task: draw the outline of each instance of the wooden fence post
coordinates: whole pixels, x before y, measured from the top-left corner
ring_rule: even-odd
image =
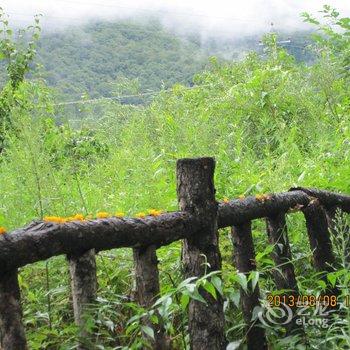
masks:
[[[274,245],[274,251],[272,255],[274,261],[278,269],[272,271],[273,272],[276,288],[280,290],[284,289],[289,290],[286,294],[296,297],[296,301],[299,293],[293,263],[291,262],[292,256],[288,236],[285,213],[281,212],[275,216],[266,219],[268,237],[270,244]],[[289,324],[285,325],[288,333],[292,332],[304,333],[303,327],[297,325],[294,317]],[[298,309],[297,306],[291,308],[295,316]]]
[[[241,287],[240,299],[244,320],[246,324],[246,329],[247,345],[249,350],[264,350],[268,348],[264,329],[259,324],[258,319],[252,322],[252,314],[255,307],[260,306],[259,297],[260,293],[258,283],[256,285],[253,291],[251,280],[248,284],[246,293]],[[248,276],[250,272],[256,270],[255,253],[251,228],[251,221],[233,227],[231,232],[234,249],[234,255],[235,265],[238,271],[247,275]]]
[[[316,270],[320,272],[331,272],[335,270],[335,258],[333,254],[328,225],[327,214],[317,199],[315,199],[310,202],[308,206],[302,210],[306,220],[307,231],[311,248],[313,252],[313,263]],[[334,287],[329,287],[327,293],[336,295],[340,294],[338,288]]]
[[[5,350],[24,350],[28,349],[27,346],[24,327],[22,321],[22,312],[20,296],[20,289],[18,284],[17,269],[10,271],[1,273],[0,278],[0,341],[0,349]]]
[[[202,222],[200,229],[187,239],[183,240],[182,255],[184,273],[185,277],[203,276],[206,270],[208,272],[221,270],[221,257],[219,249],[217,222],[217,203],[215,200],[215,191],[213,178],[214,174],[215,164],[214,158],[209,158],[187,159],[180,159],[177,163],[177,192],[180,210],[188,212],[201,218]],[[201,288],[200,292],[207,304],[192,299],[189,304],[189,322],[190,344],[192,350],[199,350],[206,349],[217,350],[226,348],[226,341],[224,331],[224,323],[223,300],[219,294],[216,300],[208,293]],[[205,266],[206,261],[210,266]]]
[[[136,294],[138,302],[141,307],[150,308],[156,300],[159,295],[160,290],[159,283],[158,261],[156,253],[156,246],[148,246],[150,247],[138,248],[134,248],[133,253],[135,268],[136,290]],[[154,340],[145,334],[142,335],[151,343],[153,349],[159,350],[168,349],[169,345],[166,340],[161,320],[159,315],[157,315],[159,323],[155,325],[148,319],[143,319],[144,325],[152,328],[154,332]]]
[[[94,302],[96,298],[97,288],[96,263],[95,256],[95,250],[91,249],[82,254],[68,257],[71,280],[71,286],[73,305],[74,317],[76,325],[80,327],[80,343],[78,347],[79,350],[83,350],[88,349],[87,345],[89,341],[89,334],[85,327],[85,319],[87,316],[88,305]]]

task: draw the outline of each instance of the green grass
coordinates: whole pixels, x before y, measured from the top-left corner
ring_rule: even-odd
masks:
[[[57,126],[54,121],[55,112],[62,121],[62,110],[55,110],[48,90],[38,82],[23,83],[16,95],[21,103],[11,112],[15,130],[8,134],[6,152],[0,156],[0,225],[12,230],[45,215],[67,216],[78,213],[95,215],[99,211],[122,211],[131,216],[148,209],[177,210],[175,171],[176,160],[183,157],[215,156],[216,162],[215,182],[218,199],[286,190],[292,186],[310,186],[350,193],[349,79],[341,73],[341,62],[331,55],[322,55],[313,66],[307,67],[296,62],[282,50],[275,50],[272,45],[269,57],[264,60],[252,54],[242,61],[223,65],[212,59],[210,68],[195,77],[195,87],[191,89],[176,84],[170,92],[160,93],[149,107],[130,107],[111,102],[101,104],[102,118],[96,119],[89,105],[84,105],[84,119]],[[62,256],[49,260],[49,283],[47,287],[45,261],[21,268],[20,281],[23,294],[24,317],[31,349],[73,349],[77,334],[70,305],[67,264]],[[142,348],[138,319],[127,323],[132,316],[139,315],[144,311],[125,298],[132,293],[132,256],[126,248],[98,254],[99,299],[89,324],[94,331],[91,349]],[[180,243],[159,249],[162,295],[172,295],[162,303],[168,333],[178,348],[188,341],[185,307],[175,299],[183,295],[183,290],[176,290],[169,278],[169,272],[177,285],[181,280],[180,267]],[[301,291],[307,295],[320,286],[311,266],[311,253],[308,247],[305,224],[300,214],[293,214],[288,220],[291,245]],[[235,269],[232,265],[232,246],[226,229],[220,233],[223,262],[224,291],[229,301],[226,314],[229,341],[239,341],[243,337],[240,311],[235,304],[238,288]],[[258,256],[258,268],[262,276],[260,284],[263,296],[274,290],[264,222],[257,220],[252,228]],[[348,317],[342,317],[332,330],[310,329],[308,333],[311,348],[323,349],[322,345],[334,348],[349,348],[348,336],[339,330],[349,328]],[[269,329],[269,337],[277,349],[287,348],[277,330]],[[339,280],[346,291],[348,274],[344,274]]]

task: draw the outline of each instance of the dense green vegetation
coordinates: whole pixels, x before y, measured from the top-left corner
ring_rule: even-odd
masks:
[[[13,93],[10,117],[13,127],[3,132],[7,145],[0,157],[0,225],[10,230],[47,215],[68,216],[75,213],[96,215],[98,211],[124,211],[128,216],[153,207],[171,211],[177,209],[174,172],[176,159],[183,157],[215,156],[217,163],[216,175],[217,199],[285,190],[294,185],[315,186],[349,193],[350,160],[349,29],[349,18],[340,19],[337,13],[326,8],[325,13],[341,31],[335,31],[310,17],[306,18],[320,28],[322,35],[314,40],[315,60],[313,65],[302,64],[276,44],[276,35],[265,37],[266,55],[250,54],[241,61],[225,63],[213,58],[203,71],[194,76],[192,88],[176,83],[170,91],[163,91],[147,106],[131,106],[112,101],[103,101],[98,104],[100,118],[96,120],[94,107],[90,104],[81,105],[81,115],[73,126],[69,122],[58,124],[53,116],[63,112],[55,108],[53,95],[43,82],[37,79],[23,81]],[[77,334],[69,304],[69,286],[67,268],[64,258],[54,258],[48,264],[40,263],[21,269],[20,282],[23,293],[25,321],[31,349],[73,349]],[[96,335],[89,340],[91,349],[139,349],[148,345],[142,344],[139,317],[145,311],[125,299],[132,291],[132,259],[129,249],[98,254],[99,298],[90,325]],[[186,333],[186,285],[178,289],[171,284],[180,282],[180,243],[159,250],[163,300],[159,301],[167,331],[177,349],[189,342]],[[224,263],[223,282],[226,301],[227,335],[232,344],[244,343],[242,320],[237,304],[239,278],[231,262],[231,244],[225,229],[220,234]],[[302,215],[289,216],[291,244],[301,293],[320,292],[324,286],[313,272]],[[310,348],[346,349],[350,347],[348,332],[350,319],[347,311],[331,328],[312,327],[307,329]],[[263,222],[254,222],[258,270],[262,277],[260,285],[263,296],[274,290],[271,274],[272,263]],[[279,329],[268,328],[268,336],[277,349],[297,349],[298,338],[282,338]],[[343,267],[338,281],[344,294],[349,294],[348,285],[349,275],[341,245],[337,245],[339,262]],[[178,41],[160,33],[163,42],[170,41],[167,52],[178,51]],[[76,80],[88,88],[94,83],[81,71]],[[154,39],[153,34],[141,41],[140,57]],[[95,24],[121,40],[124,36],[109,29],[110,24]],[[187,77],[192,67],[178,75],[169,75],[169,82]],[[108,39],[97,35],[97,30],[88,45]],[[132,66],[124,68],[125,73],[142,65],[134,61]],[[141,77],[138,72],[135,76],[146,82],[149,72]],[[54,64],[54,50],[46,53]],[[106,61],[106,69],[119,70]],[[100,90],[109,93],[108,87],[102,84]],[[84,58],[93,65],[93,56]],[[125,35],[135,35],[133,31],[125,30]],[[74,88],[67,83],[68,88],[74,94]]]
[[[190,83],[193,75],[204,67],[206,60],[198,45],[175,36],[163,28],[159,22],[149,20],[144,23],[123,21],[115,22],[98,22],[53,33],[43,36],[38,48],[38,62],[43,65],[43,74],[49,85],[55,87],[67,99],[80,99],[82,94],[86,94],[91,97],[111,96],[158,90],[162,87],[168,87],[177,82]],[[126,80],[134,82],[128,90],[123,89],[123,84]],[[128,98],[121,102],[144,102],[144,100]]]
[[[43,34],[37,46],[37,54],[34,61],[32,75],[44,78],[48,85],[55,88],[55,92],[60,101],[67,101],[78,100],[82,98],[111,97],[122,95],[132,95],[159,90],[180,82],[186,85],[191,85],[193,76],[204,68],[209,57],[213,55],[225,60],[240,59],[249,51],[255,51],[264,56],[263,46],[258,44],[262,36],[257,35],[238,37],[223,37],[217,36],[202,38],[200,34],[178,36],[166,29],[155,19],[145,19],[130,21],[93,22],[85,25],[78,25],[62,29],[58,31],[49,31]],[[279,41],[292,40],[283,44],[298,60],[308,62],[313,58],[306,46],[310,43],[309,32],[279,33]],[[136,104],[151,102],[151,95],[122,98],[119,102]],[[5,76],[0,71],[0,82],[5,81]],[[79,110],[73,110],[73,114]]]

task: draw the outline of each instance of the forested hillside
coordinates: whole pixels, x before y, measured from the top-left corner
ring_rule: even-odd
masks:
[[[161,25],[158,20],[149,18],[143,20],[98,21],[87,24],[80,24],[57,31],[50,31],[43,34],[38,44],[36,57],[34,61],[36,72],[32,72],[31,77],[43,77],[48,85],[54,88],[59,101],[78,100],[82,98],[110,97],[121,95],[132,95],[159,90],[170,87],[176,83],[191,85],[194,74],[198,73],[206,67],[209,57],[214,56],[228,61],[242,59],[250,50],[264,56],[264,48],[261,42],[261,34],[239,37],[221,36],[217,34],[207,37],[202,37],[200,32],[181,36]],[[309,33],[305,32],[279,33],[278,39],[286,49],[300,61],[308,62],[313,58],[307,46],[310,42]],[[120,102],[137,104],[150,102],[151,98],[147,96],[123,98]],[[3,70],[0,74],[0,81],[6,81]]]
[[[169,87],[175,83],[190,85],[194,74],[202,70],[208,62],[208,58],[214,55],[225,60],[237,60],[242,58],[250,51],[255,51],[263,55],[263,48],[260,44],[261,35],[227,38],[216,35],[206,38],[202,38],[200,33],[184,36],[180,36],[166,29],[156,20],[149,19],[142,22],[135,21],[98,22],[85,25],[81,25],[44,35],[39,43],[37,61],[44,67],[41,71],[42,75],[50,86],[55,87],[63,100],[80,99],[83,94],[93,98],[103,96],[107,97],[123,94],[135,94],[139,92],[155,91]],[[293,33],[280,33],[279,41],[291,40],[283,45],[299,60],[308,62],[311,56],[306,46],[310,41],[308,33],[300,32]],[[151,101],[148,97],[140,98],[135,97],[122,99],[123,103],[140,103]]]
[[[43,36],[39,44],[37,61],[43,65],[43,74],[49,85],[55,87],[60,94],[71,99],[80,99],[84,92],[90,97],[109,96],[117,95],[121,93],[133,93],[158,90],[164,87],[169,87],[177,82],[189,84],[194,74],[202,69],[208,58],[202,53],[199,46],[166,30],[156,21],[149,20],[144,23],[123,21],[113,22],[98,22],[63,30],[55,33],[51,33]],[[128,99],[123,102],[138,102],[134,99]]]

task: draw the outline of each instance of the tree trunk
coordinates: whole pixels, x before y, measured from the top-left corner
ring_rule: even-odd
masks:
[[[141,307],[150,308],[156,300],[159,295],[160,290],[159,283],[158,261],[155,246],[150,246],[146,248],[134,248],[133,252],[135,268],[136,286],[136,292],[138,301]],[[152,339],[146,334],[142,335],[152,344],[152,348],[156,350],[163,350],[171,348],[165,337],[162,321],[159,314],[155,314],[158,318],[158,323],[154,324],[147,318],[143,319],[144,325],[152,328],[154,332],[154,339]]]
[[[244,320],[246,324],[246,331],[247,345],[249,350],[268,350],[264,329],[259,326],[258,318],[252,323],[252,316],[254,308],[260,305],[259,299],[260,293],[258,284],[257,283],[253,291],[251,280],[247,287],[247,292],[243,290],[243,288],[240,289],[240,299]],[[247,222],[238,226],[233,226],[231,231],[234,248],[234,257],[235,265],[238,271],[245,274],[248,277],[251,272],[256,270],[255,253],[251,229],[251,222]]]
[[[12,271],[1,273],[0,278],[0,331],[1,349],[6,350],[28,350],[26,341],[25,332],[22,320],[22,311],[20,297],[20,292],[17,275],[17,270],[12,270]]]
[[[89,316],[89,304],[92,304],[96,300],[97,285],[95,251],[92,249],[80,255],[69,256],[69,264],[71,279],[71,285],[74,316],[76,325],[80,328],[80,343],[78,347],[79,350],[88,350],[90,334],[86,327],[86,321]]]
[[[184,273],[185,277],[202,276],[207,272],[216,271],[221,270],[221,257],[219,249],[217,221],[217,204],[215,200],[215,192],[213,180],[215,162],[213,158],[199,158],[197,159],[182,159],[177,162],[177,192],[180,209],[199,217],[201,220],[200,229],[196,231],[188,238],[183,241],[182,254]],[[223,300],[219,293],[216,300],[208,293],[200,288],[200,292],[207,304],[194,300],[190,300],[189,307],[189,328],[191,349],[196,350],[208,349],[213,350],[226,349],[226,342],[224,328]]]

